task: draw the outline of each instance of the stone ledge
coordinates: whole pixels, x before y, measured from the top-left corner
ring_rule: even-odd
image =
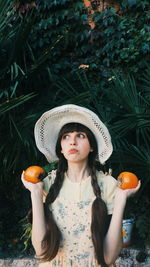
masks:
[[[128,248],[123,248],[121,253],[117,260],[116,261],[116,267],[134,267],[132,266],[137,267],[150,267],[150,249],[148,248],[146,249],[147,255],[147,256],[144,262],[141,263],[136,260],[136,257],[140,251],[139,249],[135,249],[135,248],[130,247]]]
[[[139,250],[138,249],[128,248],[123,248],[123,249],[120,255],[116,261],[116,267],[150,267],[150,249],[147,250],[148,255],[145,261],[146,262],[140,263],[136,261],[136,257],[139,252]],[[38,265],[37,260],[33,257],[29,257],[31,258],[16,258],[0,259],[0,267],[38,267]]]
[[[33,258],[14,258],[16,259],[10,258],[12,259],[0,259],[0,267],[38,267],[37,261]]]

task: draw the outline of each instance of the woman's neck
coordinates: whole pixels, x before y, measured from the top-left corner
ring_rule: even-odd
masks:
[[[89,175],[89,169],[87,165],[87,162],[75,163],[69,162],[68,165],[67,175],[69,179],[73,182],[80,183],[81,181],[86,179]]]

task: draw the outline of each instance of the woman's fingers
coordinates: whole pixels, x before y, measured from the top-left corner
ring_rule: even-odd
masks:
[[[136,193],[138,191],[141,186],[141,181],[139,180],[137,187],[134,189]]]
[[[134,196],[132,195],[136,194],[139,189],[140,189],[141,185],[141,181],[139,180],[137,187],[130,189],[123,190],[126,191],[127,195],[127,197]]]
[[[131,192],[136,193],[139,189],[141,185],[141,181],[139,181],[137,187],[136,187],[132,189],[131,188]]]
[[[37,189],[41,191],[43,187],[43,182],[41,181],[35,184],[31,182],[26,181],[24,177],[24,170],[21,175],[21,179],[24,186],[24,187],[30,191],[32,191],[37,190]]]

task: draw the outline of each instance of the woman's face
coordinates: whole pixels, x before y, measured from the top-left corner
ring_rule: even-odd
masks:
[[[61,139],[61,153],[63,154],[67,161],[74,162],[79,162],[87,160],[89,153],[93,151],[93,150],[90,145],[88,138],[85,132],[78,132],[74,131],[76,132],[69,132],[64,134]]]

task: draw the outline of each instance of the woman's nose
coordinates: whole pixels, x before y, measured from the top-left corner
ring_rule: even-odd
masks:
[[[76,143],[76,137],[74,136],[72,137],[71,138],[70,143],[71,145],[75,145]]]

